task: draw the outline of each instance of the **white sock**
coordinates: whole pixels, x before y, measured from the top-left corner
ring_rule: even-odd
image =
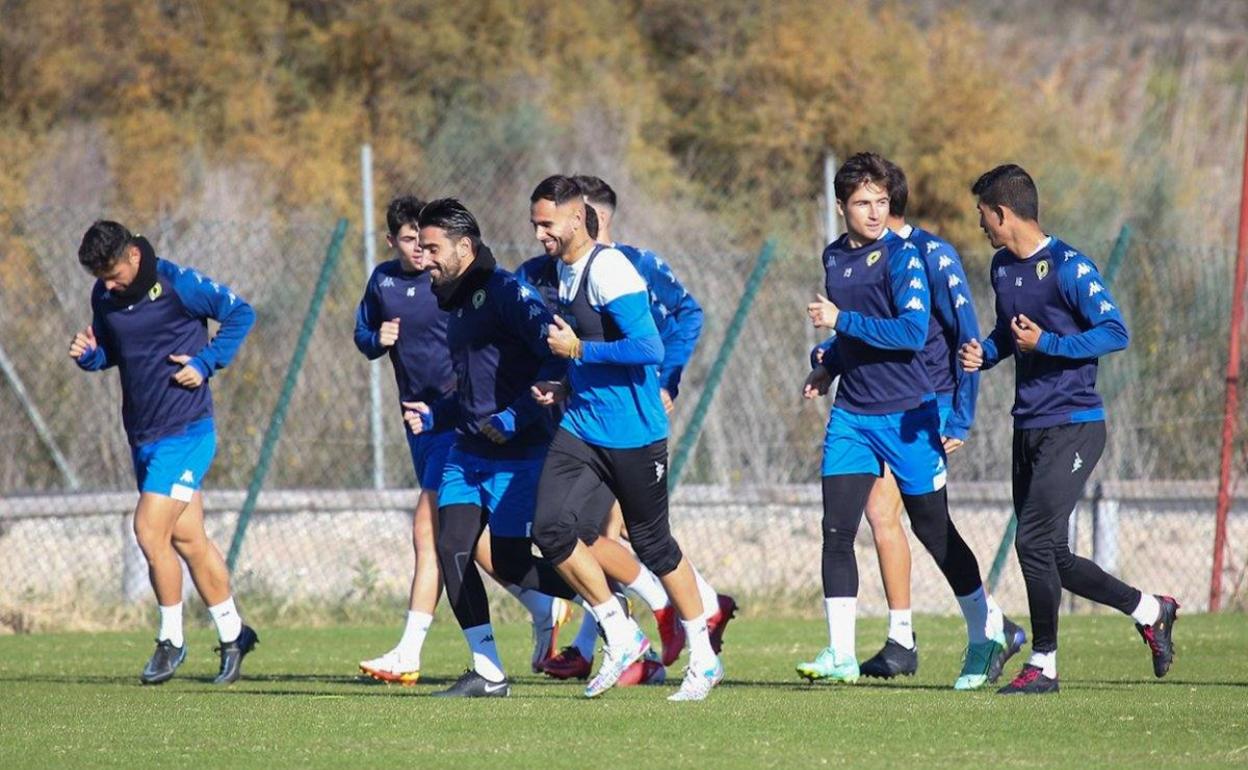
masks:
[[[636,580],[624,586],[625,590],[635,595],[653,611],[658,611],[670,606],[670,600],[659,578],[644,565],[640,565],[640,572]]]
[[[965,596],[956,597],[961,609],[967,628],[968,640],[969,644],[981,644],[987,641],[988,618],[989,612],[987,598],[982,586],[974,592]]]
[[[178,602],[177,604],[168,606],[158,605],[160,620],[160,625],[157,637],[158,641],[168,640],[176,647],[180,648],[184,646],[183,619],[183,602]]]
[[[592,612],[587,608],[584,613],[580,629],[573,642],[573,646],[577,649],[586,660],[592,660],[599,637],[599,626]]]
[[[414,662],[419,665],[421,653],[426,636],[433,621],[433,615],[415,610],[408,610],[404,633],[395,649],[404,660]]]
[[[507,589],[529,612],[535,625],[549,625],[554,598],[532,589],[523,589],[513,585],[508,585]]]
[[[711,585],[707,582],[696,568],[691,566],[703,605],[703,618],[709,618],[719,611],[718,598],[718,594]]]
[[[1050,678],[1057,678],[1056,665],[1056,651],[1045,653],[1041,653],[1032,651],[1027,664],[1041,668],[1044,675]]]
[[[997,638],[998,634],[1004,634],[1004,613],[992,595],[988,594],[986,598],[988,610],[988,614],[986,632],[987,638]]]
[[[829,646],[837,653],[838,657],[856,657],[855,639],[856,635],[856,597],[825,597],[824,601],[829,637]]]
[[[499,657],[491,624],[482,625],[462,630],[471,652],[473,670],[491,682],[501,682],[506,678]]]
[[[689,667],[694,668],[709,668],[714,666],[715,656],[710,642],[706,618],[704,616],[694,620],[681,620],[688,641],[689,649]]]
[[[234,642],[241,634],[242,622],[232,596],[219,604],[207,608],[217,629],[219,638],[222,643]]]
[[[895,610],[889,609],[889,618],[888,638],[908,649],[913,649],[915,645],[913,630],[911,609]]]
[[[1160,604],[1156,596],[1147,593],[1141,592],[1141,597],[1137,606],[1130,614],[1135,621],[1141,625],[1148,626],[1153,624],[1159,619],[1161,610]]]
[[[632,642],[637,624],[626,615],[618,600],[613,596],[607,602],[591,607],[592,611],[606,638],[608,645],[614,647],[627,645]]]

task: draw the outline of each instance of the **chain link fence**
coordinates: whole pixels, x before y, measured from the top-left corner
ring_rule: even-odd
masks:
[[[817,606],[820,554],[818,459],[828,402],[802,402],[800,390],[816,335],[805,321],[804,306],[822,284],[818,202],[764,225],[675,191],[655,193],[627,174],[601,172],[621,195],[615,237],[661,253],[705,309],[704,333],[683,380],[672,429],[671,451],[681,445],[715,357],[735,346],[673,501],[673,523],[686,550],[720,590]],[[364,238],[374,239],[379,261],[386,258],[381,212],[390,194],[460,197],[479,216],[486,240],[504,265],[512,268],[538,250],[528,225],[528,194],[539,179],[558,170],[595,171],[592,159],[499,144],[473,154],[451,136],[408,168],[378,169],[378,225],[367,231],[353,212],[344,259],[333,274],[234,575],[242,599],[336,603],[400,599],[411,576],[410,516],[417,494],[388,363],[382,360],[380,403],[370,398],[369,364],[352,345],[354,313],[365,283]],[[66,607],[108,624],[107,611],[151,597],[129,522],[136,498],[115,373],[81,373],[65,355],[71,335],[88,322],[91,279],[76,263],[77,240],[99,211],[79,207],[0,209],[0,495],[0,623],[19,629],[65,622]],[[1207,607],[1233,253],[1137,239],[1126,251],[1110,285],[1133,332],[1131,348],[1102,362],[1100,387],[1109,411],[1110,444],[1072,524],[1078,549],[1143,589],[1173,593],[1189,607]],[[244,221],[111,214],[150,238],[159,255],[227,284],[256,307],[257,324],[232,365],[212,381],[220,446],[205,488],[208,533],[224,550],[233,534],[335,224],[332,215],[259,211]],[[985,374],[972,439],[951,461],[950,498],[954,516],[986,573],[1009,520],[1011,366]],[[1248,514],[1238,499],[1229,521],[1226,606],[1244,607]],[[915,608],[944,614],[957,611],[941,576],[915,543]],[[767,236],[775,236],[780,248],[738,339],[725,337]],[[866,525],[858,537],[864,613],[886,609]],[[991,322],[986,247],[964,255],[982,325]],[[1011,553],[996,593],[1009,611],[1025,613],[1022,580]],[[1113,241],[1078,243],[1105,269]],[[1243,470],[1244,427],[1241,416],[1235,468]],[[381,435],[369,428],[372,410],[381,409]],[[381,449],[380,489],[375,483],[374,446]],[[57,607],[55,622],[39,609]]]

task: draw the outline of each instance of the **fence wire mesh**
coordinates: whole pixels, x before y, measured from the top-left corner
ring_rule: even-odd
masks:
[[[779,235],[780,250],[738,341],[724,336],[767,233],[692,199],[654,195],[624,175],[611,179],[622,199],[615,236],[660,253],[703,306],[706,324],[684,378],[671,433],[671,449],[680,445],[715,356],[727,345],[737,345],[673,501],[672,523],[687,552],[721,591],[814,601],[819,592],[820,512],[817,459],[829,402],[802,402],[800,391],[816,334],[805,321],[804,306],[822,284],[818,202],[807,202]],[[365,284],[364,238],[374,239],[380,261],[385,258],[383,203],[393,193],[460,197],[480,218],[485,238],[507,268],[538,252],[527,222],[527,195],[536,181],[570,161],[523,148],[486,157],[457,153],[451,140],[429,149],[415,169],[383,168],[378,171],[378,224],[367,229],[353,213],[345,256],[331,282],[235,574],[235,591],[244,598],[339,603],[402,597],[411,573],[410,516],[417,494],[389,366],[382,360],[381,436],[370,432],[369,364],[352,343],[354,312]],[[151,596],[129,523],[136,497],[115,374],[82,374],[66,356],[68,339],[89,320],[90,277],[75,262],[78,239],[99,212],[85,208],[0,208],[0,438],[0,622],[13,627],[47,624],[37,607],[118,607]],[[1071,526],[1077,550],[1147,590],[1171,592],[1196,608],[1207,606],[1233,253],[1138,239],[1131,244],[1111,286],[1132,330],[1131,348],[1102,361],[1100,388],[1107,401],[1110,442]],[[205,488],[208,534],[224,549],[230,540],[334,226],[333,216],[260,213],[245,221],[113,215],[149,237],[160,255],[230,285],[256,308],[257,323],[233,365],[212,380],[220,445]],[[986,572],[1009,520],[1011,365],[984,375],[972,440],[951,461],[950,499],[954,517]],[[1242,500],[1230,516],[1225,606],[1244,607],[1248,520]],[[919,611],[955,612],[956,606],[935,566],[914,542],[914,602]],[[867,526],[858,537],[862,610],[872,614],[886,609]],[[991,322],[986,247],[963,254],[982,326]],[[1012,555],[996,592],[1006,609],[1025,614],[1022,581]],[[1078,243],[1104,269],[1113,241]],[[374,485],[374,442],[382,449],[381,488]],[[1235,454],[1237,471],[1244,468],[1242,414]]]

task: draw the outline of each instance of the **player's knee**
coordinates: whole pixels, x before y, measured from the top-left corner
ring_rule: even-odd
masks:
[[[1054,554],[1056,565],[1060,573],[1067,573],[1071,571],[1075,568],[1076,561],[1074,553],[1067,547],[1058,547],[1054,549]]]
[[[553,512],[544,515],[539,511],[534,520],[532,528],[532,539],[544,557],[557,566],[570,557],[577,543],[577,530],[575,518]]]
[[[141,550],[148,554],[170,548],[172,544],[172,533],[165,527],[136,519],[134,525],[134,533]]]
[[[602,527],[598,526],[596,522],[582,522],[578,521],[577,528],[577,538],[591,548],[601,535]]]
[[[945,549],[948,540],[950,524],[945,489],[925,494],[903,496],[904,505],[910,519],[912,529],[916,537],[929,551]]]
[[[530,568],[532,560],[531,548],[532,542],[529,538],[510,538],[493,536],[491,540],[491,552],[493,565],[493,575],[498,579],[507,583],[516,584],[521,582]]]
[[[635,527],[631,528],[631,543],[640,561],[655,574],[661,577],[676,569],[683,557],[680,547],[666,526],[658,527]]]

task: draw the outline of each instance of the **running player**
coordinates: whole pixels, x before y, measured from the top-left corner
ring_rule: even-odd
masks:
[[[580,186],[568,176],[554,176],[540,182],[531,197],[531,223],[547,254],[558,259],[559,302],[563,310],[549,327],[548,344],[555,354],[570,360],[567,385],[551,384],[534,392],[546,404],[568,396],[568,404],[542,472],[533,534],[540,549],[591,607],[605,637],[604,660],[584,693],[594,698],[615,684],[624,671],[645,654],[650,644],[634,620],[625,616],[614,601],[604,573],[583,539],[598,532],[602,525],[599,511],[586,511],[583,501],[595,499],[605,486],[619,500],[631,541],[642,562],[659,578],[681,616],[690,648],[690,661],[681,687],[672,700],[702,700],[723,677],[723,667],[711,646],[704,607],[690,565],[671,535],[668,522],[666,438],[669,425],[659,393],[657,370],[663,355],[662,343],[651,316],[645,282],[621,252],[595,243],[586,228],[587,209]]]
[[[438,307],[420,249],[418,216],[425,203],[406,195],[392,200],[387,209],[387,243],[395,257],[377,266],[369,280],[357,312],[354,340],[358,349],[371,360],[388,354],[392,364],[400,401],[433,403],[454,391],[455,379],[446,338],[447,313]],[[442,588],[434,537],[437,496],[448,452],[456,437],[452,426],[416,435],[404,425],[413,465],[421,490],[413,520],[415,564],[404,631],[397,646],[380,657],[360,662],[360,670],[377,680],[413,684],[419,679],[421,652]],[[532,663],[535,667],[549,658],[560,625],[571,613],[568,603],[531,590],[506,585],[532,614],[535,644]],[[478,562],[489,555],[478,551]]]
[[[921,355],[928,337],[931,302],[926,273],[917,249],[888,230],[889,172],[881,156],[862,152],[850,158],[837,172],[833,185],[848,232],[828,246],[823,253],[827,297],[821,296],[806,309],[814,326],[836,330],[835,360],[842,376],[829,420],[823,454],[823,583],[830,644],[812,661],[798,664],[798,673],[813,681],[855,682],[860,672],[855,652],[855,623],[858,577],[853,544],[868,495],[886,466],[893,471],[916,536],[937,562],[959,601],[967,625],[968,645],[962,670],[954,685],[957,690],[978,689],[989,681],[994,663],[1005,648],[1001,614],[990,602],[980,579],[977,561],[948,516],[945,456],[941,441],[939,412]],[[828,371],[822,367],[808,378],[805,392],[827,388]]]
[[[181,556],[215,625],[220,642],[220,669],[213,683],[230,684],[240,677],[242,660],[260,640],[254,630],[242,622],[230,590],[230,576],[222,555],[205,533],[201,486],[215,454],[216,442],[209,377],[229,364],[255,321],[254,310],[234,292],[195,271],[158,258],[147,239],[133,234],[118,222],[100,220],[87,229],[78,251],[79,262],[98,279],[91,293],[92,323],[72,339],[68,353],[82,369],[92,371],[118,366],[121,382],[123,423],[130,444],[140,498],[134,514],[134,532],[147,563],[161,618],[155,650],[139,679],[146,685],[168,681],[187,656],[183,627]],[[208,318],[221,323],[216,335],[208,339]]]
[[[1043,231],[1038,221],[1038,190],[1028,172],[1012,163],[985,172],[973,185],[982,229],[996,252],[992,261],[990,276],[995,295],[995,327],[982,344],[974,339],[960,346],[959,359],[967,372],[987,369],[1012,356],[1016,362],[1012,480],[1017,529],[1016,550],[1027,591],[1032,627],[1032,654],[1017,677],[998,691],[1003,694],[1058,692],[1056,661],[1058,613],[1062,588],[1131,616],[1151,653],[1155,677],[1164,677],[1173,659],[1172,629],[1180,605],[1171,597],[1146,594],[1105,572],[1094,562],[1074,554],[1069,547],[1067,521],[1106,445],[1104,404],[1095,387],[1099,357],[1128,347],[1126,324],[1095,264],[1078,250]]]
[[[447,342],[456,379],[455,393],[433,402],[404,401],[404,418],[414,435],[455,427],[456,441],[448,454],[439,491],[436,547],[448,598],[471,650],[472,665],[450,688],[435,694],[446,697],[500,697],[509,694],[509,685],[496,649],[486,593],[473,554],[487,524],[494,571],[506,583],[571,600],[576,595],[550,566],[533,558],[531,532],[537,483],[555,423],[549,409],[533,400],[530,389],[538,382],[562,379],[567,364],[552,354],[546,342],[546,329],[552,319],[534,290],[497,265],[489,248],[482,241],[476,218],[455,199],[442,199],[427,204],[419,214],[420,244],[439,308],[448,313]]]

